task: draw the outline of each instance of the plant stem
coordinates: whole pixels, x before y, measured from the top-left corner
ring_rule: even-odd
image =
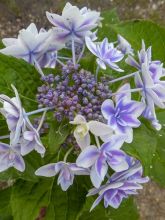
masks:
[[[96,83],[98,79],[98,75],[100,68],[100,67],[101,66],[97,65],[96,74]]]
[[[58,63],[63,67],[65,67],[65,64],[57,58],[56,59],[57,63]]]
[[[68,57],[58,56],[59,59],[69,60],[71,58]]]
[[[72,56],[74,67],[76,65],[76,61],[75,52],[75,44],[73,36],[72,38]]]
[[[126,90],[114,93],[111,94],[111,96],[117,95],[122,93],[135,92],[143,91],[143,88],[136,88],[134,89]]]
[[[125,76],[121,77],[118,78],[110,81],[109,83],[113,83],[118,81],[123,80],[127,78],[131,77],[138,73],[139,72],[136,72],[129,74]]]
[[[95,140],[98,148],[100,148],[100,144],[99,139],[96,135],[95,138]]]
[[[66,162],[69,155],[73,149],[73,147],[71,147],[66,153],[64,158],[63,161]]]
[[[28,116],[42,112],[54,109],[54,107],[47,107],[39,109],[26,113],[26,116]]]
[[[36,68],[36,69],[39,73],[41,76],[42,77],[44,77],[44,74],[39,64],[33,55],[33,58],[32,58],[34,62],[34,64]]]
[[[79,63],[84,53],[85,49],[85,44],[84,44],[81,52],[77,60],[77,63]]]
[[[46,109],[43,113],[43,114],[38,127],[37,129],[38,133],[41,128],[43,124],[47,111]]]
[[[5,139],[11,138],[10,137],[10,135],[3,135],[5,136],[0,136],[0,140]]]

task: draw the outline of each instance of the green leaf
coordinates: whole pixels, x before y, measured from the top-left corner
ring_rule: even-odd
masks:
[[[2,41],[0,41],[0,49],[3,49],[4,47],[4,43],[3,45]]]
[[[156,132],[148,128],[143,123],[139,128],[135,129],[134,130],[134,136],[133,141],[131,144],[127,144],[125,143],[123,148],[125,152],[141,161],[142,164],[144,168],[144,171],[145,175],[151,175],[151,173],[152,161],[156,150],[157,140],[157,136]]]
[[[158,182],[161,186],[165,186],[165,152],[165,126],[164,128],[165,120],[165,113],[164,111],[157,113],[158,118],[160,121],[162,125],[162,128],[157,135],[157,144],[156,151],[153,158],[152,162],[151,173],[151,177],[154,181]]]
[[[0,79],[1,77],[0,84],[0,93],[1,93],[9,95],[13,94],[13,92],[11,88],[11,84],[15,85],[19,93],[24,106],[26,111],[28,111],[33,110],[37,108],[37,103],[35,100],[35,96],[37,89],[38,84],[39,86],[40,78],[39,73],[36,71],[34,67],[23,60],[21,59],[17,59],[13,57],[7,56],[0,54]]]
[[[118,17],[116,9],[112,9],[114,10],[104,11],[101,15],[103,18],[102,24],[102,28],[100,28],[98,32],[98,36],[100,40],[104,40],[102,39],[106,37],[112,42],[113,41],[116,41],[116,32],[113,31],[111,27],[112,24],[116,24],[120,22],[119,17]]]
[[[93,197],[90,197],[86,199],[86,202],[83,208],[82,212],[81,212],[76,220],[91,220],[89,219],[96,220],[109,220],[109,218],[106,214],[106,210],[103,206],[103,204],[98,205],[94,210],[91,211],[93,212],[89,212],[93,202],[94,202],[94,201]]]
[[[39,214],[42,207],[47,207],[46,215],[45,220],[55,219],[66,220],[76,220],[77,215],[81,210],[85,201],[86,197],[86,191],[84,187],[82,187],[81,182],[75,180],[74,183],[67,192],[63,192],[54,179],[55,178],[47,179],[42,178],[38,183],[32,183],[24,181],[18,181],[14,186],[12,192],[11,199],[10,204],[11,202],[12,213],[15,220],[35,220]]]
[[[132,197],[128,198],[130,199],[123,200],[122,204],[121,205],[118,209],[109,208],[108,212],[107,213],[107,214],[110,218],[112,220],[124,220],[122,219],[129,220],[138,220],[139,218],[139,216],[137,208]]]
[[[51,191],[52,181],[54,180],[50,179],[45,180],[47,181],[41,180],[40,182],[36,183],[32,183],[24,181],[17,181],[17,182],[13,187],[10,204],[11,204],[12,212],[14,219],[15,220],[35,220],[38,216],[41,208],[45,207],[48,203]]]
[[[86,193],[87,193],[85,189],[80,182],[76,179],[75,179],[73,187],[72,185],[69,190],[65,192],[62,191],[61,188],[54,183],[52,190],[51,198],[46,214],[45,220],[55,219],[66,220],[76,220],[79,213],[83,207],[86,197]]]
[[[93,202],[94,201],[92,197],[89,197],[87,200],[82,212],[81,213],[77,220],[117,220],[135,220],[139,219],[139,217],[137,209],[135,204],[133,198],[131,198],[124,200],[118,209],[114,209],[110,207],[106,209],[104,208],[103,203],[102,203],[95,208],[92,212],[89,212],[91,205]]]
[[[0,191],[0,219],[7,220],[11,220],[12,218],[12,216],[10,204],[11,188],[7,188],[5,189]]]
[[[146,47],[152,46],[153,58],[154,59],[160,59],[163,63],[165,60],[165,41],[164,43],[165,35],[165,28],[160,26],[157,24],[151,21],[143,20],[132,20],[134,21],[129,21],[123,22],[116,24],[109,24],[109,27],[117,34],[119,34],[126,38],[131,44],[134,49],[136,50],[141,48],[141,44],[142,40],[143,39],[146,45]]]
[[[68,121],[65,120],[61,122],[59,122],[55,120],[51,123],[50,127],[49,136],[49,147],[48,149],[50,153],[55,153],[59,148],[62,143],[64,143],[65,140],[69,134],[71,130],[70,126],[68,122]]]

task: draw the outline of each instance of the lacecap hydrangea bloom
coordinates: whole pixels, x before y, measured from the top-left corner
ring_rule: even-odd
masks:
[[[125,146],[134,142],[134,132],[141,126],[143,117],[147,118],[157,130],[161,129],[161,125],[157,119],[156,108],[165,108],[165,84],[162,78],[165,74],[163,64],[159,61],[151,61],[151,46],[146,51],[144,41],[141,50],[137,53],[139,61],[136,61],[136,53],[129,41],[119,34],[115,42],[110,41],[106,36],[101,40],[97,34],[97,30],[101,25],[102,19],[99,12],[91,10],[85,7],[81,9],[67,2],[61,15],[46,12],[47,18],[53,26],[49,31],[42,28],[38,31],[36,25],[32,23],[27,28],[20,31],[17,38],[3,38],[5,48],[1,49],[0,53],[22,59],[35,66],[41,77],[36,89],[36,101],[39,107],[31,112],[26,112],[19,95],[19,84],[16,88],[12,85],[15,95],[11,97],[2,93],[0,95],[1,106],[0,111],[7,125],[8,133],[4,136],[0,136],[0,140],[7,139],[0,143],[0,173],[12,167],[23,173],[26,169],[26,156],[34,150],[43,157],[42,166],[36,168],[35,175],[45,177],[53,178],[58,175],[57,183],[64,192],[74,185],[74,180],[78,175],[87,176],[83,179],[89,179],[90,186],[88,196],[98,195],[90,210],[94,209],[103,199],[105,208],[109,207],[118,208],[123,200],[132,195],[137,194],[143,183],[149,181],[149,177],[143,177],[143,168],[141,162],[135,158],[129,156],[125,150]],[[49,143],[46,147],[42,142],[46,140],[52,128],[56,129],[55,138],[49,142],[60,140],[60,147],[54,151],[49,162],[45,156],[49,153]],[[83,63],[89,57],[93,58],[95,68],[92,73]],[[127,74],[124,67],[126,64],[135,68],[135,72]],[[43,68],[49,67],[49,74],[44,73]],[[132,77],[134,81],[129,83],[127,79]],[[42,129],[45,122],[47,123],[46,130]],[[34,118],[35,114],[41,114],[40,117]],[[47,114],[49,119],[45,121]],[[133,96],[132,93],[139,93]]]

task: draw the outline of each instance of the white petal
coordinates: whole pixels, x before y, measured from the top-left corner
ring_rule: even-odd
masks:
[[[2,40],[3,44],[7,47],[7,46],[11,46],[17,43],[17,39],[15,38],[3,38]]]
[[[75,124],[76,125],[86,123],[86,120],[84,116],[80,115],[76,115],[76,118],[75,116],[74,121],[70,121],[70,124]]]
[[[31,23],[27,28],[26,30],[29,31],[35,35],[39,34],[38,33],[38,31],[36,25],[33,23]]]
[[[98,56],[97,48],[95,43],[93,43],[89,37],[86,37],[85,40],[87,48],[96,56]]]
[[[102,182],[101,178],[99,177],[96,171],[95,166],[96,165],[94,165],[91,170],[90,177],[91,180],[94,187],[99,188]]]
[[[24,139],[29,141],[33,141],[34,139],[35,133],[32,131],[25,131],[23,134]]]
[[[25,168],[25,163],[21,155],[17,154],[15,156],[13,167],[21,172],[24,172]]]
[[[96,146],[90,146],[88,147],[87,147],[81,152],[76,161],[77,166],[85,168],[88,168],[92,166],[95,162],[98,157],[99,153],[99,152]]]
[[[106,65],[105,64],[101,59],[97,58],[96,61],[99,66],[104,70],[106,70]]]
[[[57,174],[55,170],[55,163],[51,163],[53,164],[49,164],[41,167],[35,171],[35,175],[40,176],[51,177],[56,175]]]
[[[129,91],[131,88],[129,83],[127,83],[125,84],[118,89],[117,92],[118,94],[119,92],[119,94],[115,96],[115,99],[116,103],[120,101],[121,97],[123,99],[124,98],[128,101],[132,100],[131,99],[131,92],[129,92]],[[128,91],[125,93],[122,91],[124,91]]]
[[[111,164],[111,168],[117,172],[120,172],[128,169],[129,167],[127,162],[123,160],[122,162],[116,165]]]
[[[74,136],[75,138],[77,143],[81,149],[82,150],[89,146],[90,144],[90,136],[88,132],[84,137],[82,137],[75,132],[74,131]]]
[[[113,131],[111,127],[110,126],[100,122],[96,121],[91,121],[89,122],[88,123],[89,129],[91,133],[92,133],[96,136],[103,136],[107,135],[111,136],[113,133]]]

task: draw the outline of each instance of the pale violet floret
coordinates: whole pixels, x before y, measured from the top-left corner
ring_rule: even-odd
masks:
[[[18,92],[14,86],[12,85],[15,95],[15,97],[11,98],[5,95],[0,95],[0,101],[3,105],[3,106],[0,110],[0,111],[4,116],[6,119],[7,124],[10,131],[11,142],[14,146],[20,143],[21,149],[20,148],[21,155],[25,155],[32,151],[34,149],[39,153],[44,156],[45,150],[45,149],[41,142],[40,137],[38,132],[32,125],[25,111],[22,106],[20,98]]]
[[[140,51],[138,51],[138,61],[136,61],[136,59],[132,56],[130,54],[126,60],[126,63],[136,68],[140,71],[141,71],[142,64],[145,62],[146,58],[147,58],[149,64],[153,63],[152,62],[151,51],[151,47],[150,47],[146,50],[144,41],[142,41],[142,47]]]
[[[90,132],[97,137],[103,138],[104,140],[104,136],[112,137],[113,132],[112,128],[111,128],[107,125],[103,123],[96,121],[91,121],[87,122],[85,118],[81,115],[77,115],[74,119],[74,121],[69,122],[74,125],[76,125],[76,129],[74,131],[74,136],[78,144],[81,149],[82,150],[88,146],[90,146],[90,141],[91,143],[90,136]]]
[[[55,163],[49,164],[41,167],[37,170],[36,170],[35,174],[39,176],[51,177],[56,175],[59,174],[57,182],[59,186],[60,184],[62,189],[64,191],[66,191],[73,183],[75,174],[76,175],[89,175],[89,173],[88,169],[86,169],[79,167],[74,163],[69,163],[61,161],[57,163]]]
[[[159,122],[159,121],[156,116],[155,110],[151,112],[150,108],[147,106],[144,111],[142,115],[144,116],[142,117],[144,117],[150,121],[151,121],[152,126],[157,130],[159,131],[160,130],[162,126]]]
[[[80,154],[77,159],[76,162],[77,165],[84,168],[91,168],[90,175],[91,180],[94,186],[98,188],[100,186],[106,175],[108,170],[108,166],[110,166],[114,171],[119,172],[128,169],[128,165],[126,161],[126,157],[125,153],[121,150],[120,149],[122,146],[124,142],[125,138],[123,136],[117,135],[113,135],[109,141],[109,142],[105,143],[99,148],[93,145],[85,148]]]
[[[65,47],[64,43],[62,43],[56,40],[54,35],[52,31],[51,30],[47,31],[43,28],[41,28],[39,32],[40,33],[44,33],[51,32],[51,34],[49,38],[48,37],[49,46],[44,54],[39,58],[38,62],[41,67],[54,68],[55,68],[58,56],[58,51],[64,48]]]
[[[137,118],[141,115],[145,108],[145,104],[141,102],[139,102],[132,100],[131,99],[130,84],[127,83],[122,86],[118,91],[114,101],[110,99],[105,100],[102,105],[101,110],[103,115],[108,122],[107,122],[110,127],[113,128],[116,134],[121,134],[125,135],[125,141],[130,144],[133,140],[133,128],[135,128],[139,127],[141,123]]]
[[[130,43],[123,37],[120,35],[116,36],[118,37],[117,44],[118,42],[117,49],[119,49],[124,55],[129,54],[133,55],[133,50]]]
[[[152,124],[157,130],[161,130],[161,125],[157,119],[155,111],[155,106],[157,106],[161,108],[165,108],[165,89],[164,84],[165,86],[165,81],[161,80],[161,77],[163,77],[165,72],[163,65],[160,61],[152,61],[151,57],[152,59],[151,47],[150,47],[146,50],[144,42],[142,42],[142,49],[138,53],[138,57],[139,61],[138,62],[131,56],[129,56],[126,60],[127,63],[132,66],[138,69],[138,73],[136,74],[135,75],[135,83],[137,88],[141,89],[142,99],[143,102],[146,103],[146,108],[144,112],[143,111],[143,116],[150,120]]]
[[[153,79],[154,83],[159,83],[164,85],[165,83],[165,82],[161,80],[161,76],[162,78],[165,74],[165,69],[163,67],[163,63],[160,62],[162,61],[156,60],[157,61],[152,61],[152,48],[150,47],[147,49],[146,49],[144,41],[142,41],[142,47],[140,51],[138,51],[138,61],[136,61],[134,57],[130,55],[128,57],[126,60],[126,63],[136,68],[139,72],[140,74],[142,71],[142,66],[147,63],[148,67],[149,73],[150,74],[152,79]]]
[[[18,143],[21,135],[22,127],[23,127],[25,123],[24,110],[21,103],[18,92],[14,86],[12,85],[15,95],[15,97],[11,98],[5,95],[1,94],[0,97],[0,101],[3,105],[2,109],[1,107],[0,110],[0,111],[6,119],[7,124],[9,129],[11,133],[12,138],[12,142],[14,145]]]
[[[17,58],[21,58],[30,63],[33,64],[37,65],[36,61],[37,62],[41,62],[42,64],[45,54],[46,53],[50,53],[63,47],[63,45],[53,39],[52,30],[46,31],[42,29],[38,31],[35,24],[31,23],[26,29],[22,29],[19,33],[18,38],[5,38],[2,40],[4,45],[6,46],[5,48],[0,50],[0,53],[13,56]]]
[[[20,138],[21,150],[21,155],[26,155],[32,151],[33,150],[37,151],[43,157],[45,153],[45,148],[42,143],[40,139],[40,136],[38,130],[35,129],[28,118],[27,116],[26,118],[26,123],[24,127],[22,129],[22,137]]]
[[[0,172],[2,172],[10,168],[11,167],[13,167],[21,172],[23,172],[25,169],[25,164],[23,159],[20,153],[20,146],[19,144],[15,145],[9,145],[4,143],[0,143]]]
[[[141,165],[139,161],[130,160],[129,156],[128,158],[129,168],[126,170],[121,172],[117,172],[112,175],[109,179],[107,183],[99,188],[94,188],[90,190],[87,196],[96,195],[96,194],[100,195],[98,197],[93,204],[91,208],[92,211],[101,201],[102,200],[104,200],[104,206],[106,209],[109,205],[110,206],[116,209],[119,207],[123,199],[127,198],[131,195],[137,194],[137,190],[144,188],[140,185],[149,181],[149,177],[142,177],[143,174],[143,170]]]
[[[156,115],[155,110],[155,106],[157,106],[160,108],[165,108],[165,90],[164,83],[161,83],[163,82],[156,80],[158,81],[153,80],[151,73],[150,75],[149,65],[146,58],[145,62],[142,65],[141,72],[141,76],[140,73],[135,75],[135,82],[137,87],[142,89],[141,93],[142,97],[142,101],[146,103],[146,109],[143,115],[147,118],[150,119],[154,127],[158,130],[162,129],[161,128],[161,126],[158,121]]]
[[[119,72],[123,72],[123,70],[119,68],[119,67],[116,63],[122,60],[124,56],[124,54],[116,48],[115,48],[113,43],[109,43],[107,38],[106,38],[101,42],[94,42],[88,37],[86,37],[86,44],[87,48],[98,58],[96,60],[99,67],[105,70],[106,70],[106,66],[108,66],[112,69]]]
[[[94,29],[99,25],[100,19],[100,12],[93,11],[86,8],[80,9],[76,6],[72,6],[70,3],[66,3],[66,4],[62,12],[62,15],[46,12],[46,15],[49,21],[55,26],[53,29],[55,38],[61,42],[63,42],[67,43],[70,41],[74,40],[74,42],[84,43],[85,36],[89,36],[93,33],[90,31]]]

